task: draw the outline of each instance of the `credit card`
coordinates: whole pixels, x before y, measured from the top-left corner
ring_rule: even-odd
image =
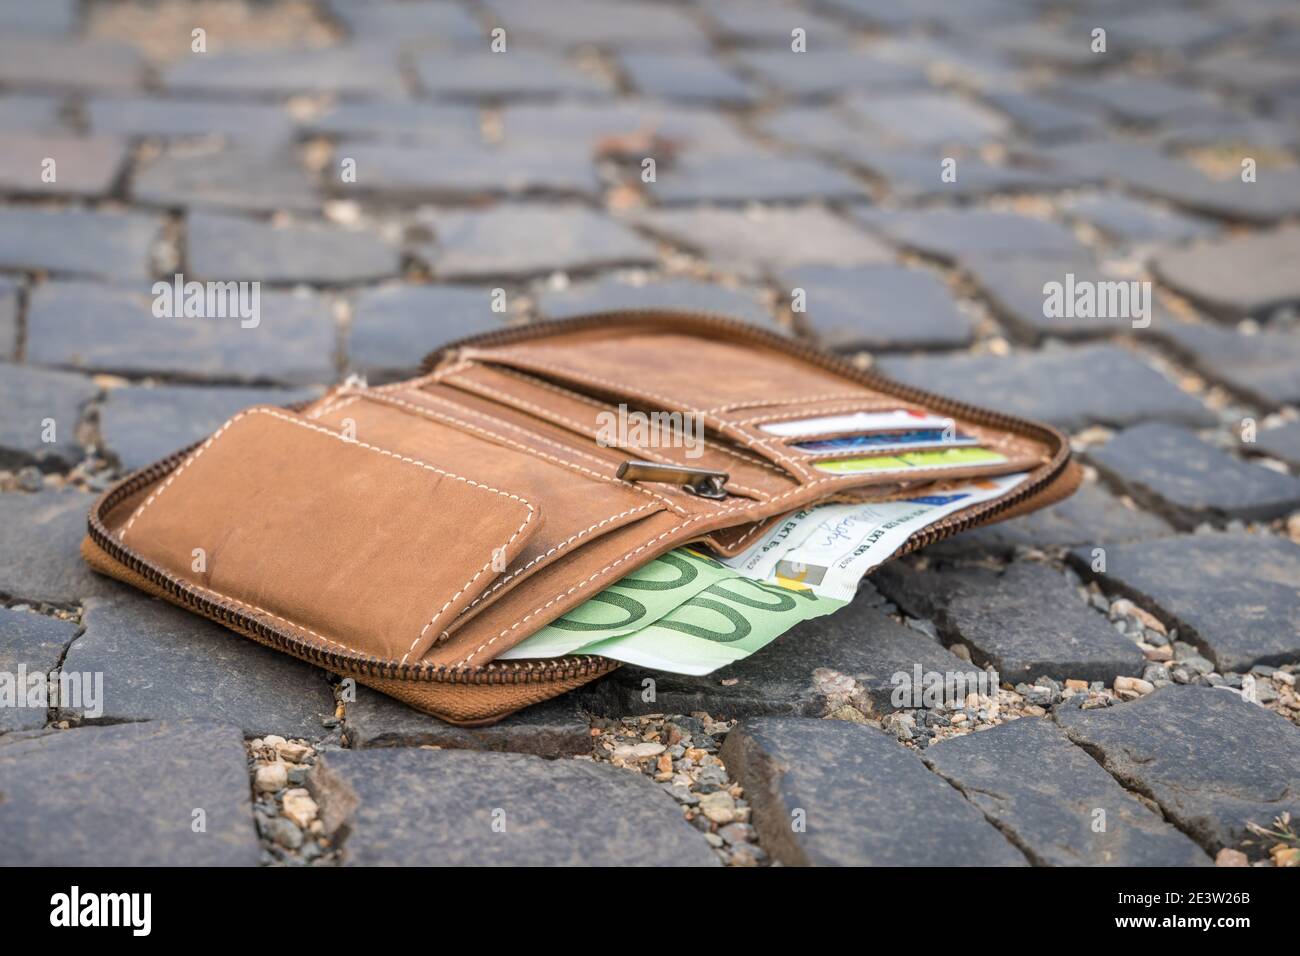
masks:
[[[833,474],[843,475],[885,471],[954,467],[982,464],[995,464],[1007,461],[1005,455],[980,447],[913,452],[892,456],[864,457],[840,459],[814,463],[815,469]]]
[[[903,432],[866,434],[794,443],[792,447],[811,452],[825,452],[863,448],[874,450],[903,450],[920,444],[941,444],[949,446],[969,446],[977,444],[978,439],[960,432],[950,433],[938,428]]]
[[[922,429],[943,429],[951,426],[953,420],[920,411],[905,409],[882,411],[860,412],[843,415],[810,418],[791,421],[771,422],[759,425],[762,430],[778,436],[808,436],[841,432],[907,431]]]

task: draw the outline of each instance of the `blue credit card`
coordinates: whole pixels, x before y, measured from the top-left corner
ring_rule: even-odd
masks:
[[[824,452],[859,449],[880,450],[899,450],[919,445],[967,446],[976,444],[977,439],[959,432],[946,435],[942,429],[925,429],[902,432],[862,434],[835,438],[794,443],[794,447],[811,452]]]

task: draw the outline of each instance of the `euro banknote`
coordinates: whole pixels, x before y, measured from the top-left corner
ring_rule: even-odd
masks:
[[[690,548],[678,548],[646,564],[499,656],[503,659],[545,658],[569,654],[592,654],[667,672],[700,676],[749,656],[798,623],[836,611],[851,600],[862,577],[886,559],[913,534],[957,510],[1004,494],[1026,478],[1020,474],[951,483],[913,499],[865,504],[828,504],[793,512],[774,525],[743,554],[719,560]]]

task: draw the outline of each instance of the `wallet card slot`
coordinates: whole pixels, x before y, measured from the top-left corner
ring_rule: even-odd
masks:
[[[505,484],[488,479],[463,458],[451,468],[435,448],[417,456],[379,440],[355,440],[279,408],[256,406],[234,416],[153,488],[115,532],[121,545],[188,584],[251,615],[291,627],[319,646],[403,663],[419,659],[445,626],[498,576],[498,568],[523,555],[544,523],[539,504]]]

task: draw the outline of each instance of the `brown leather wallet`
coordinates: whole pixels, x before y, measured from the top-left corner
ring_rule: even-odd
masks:
[[[453,343],[429,355],[418,378],[374,388],[350,380],[315,402],[289,407],[254,406],[235,415],[209,438],[118,481],[93,506],[82,554],[95,569],[212,619],[245,636],[365,684],[455,724],[488,723],[608,673],[618,663],[593,656],[493,662],[496,656],[656,556],[692,541],[731,556],[777,517],[812,503],[909,497],[942,481],[1024,471],[1030,476],[1005,495],[952,514],[909,538],[894,557],[967,528],[1021,514],[1070,495],[1079,481],[1066,438],[1053,428],[905,387],[809,347],[737,321],[694,313],[638,311],[602,314],[507,329]],[[774,423],[902,408],[940,414],[1002,456],[998,463],[837,475],[815,467],[828,453],[807,451]],[[622,428],[633,411],[640,428]]]

